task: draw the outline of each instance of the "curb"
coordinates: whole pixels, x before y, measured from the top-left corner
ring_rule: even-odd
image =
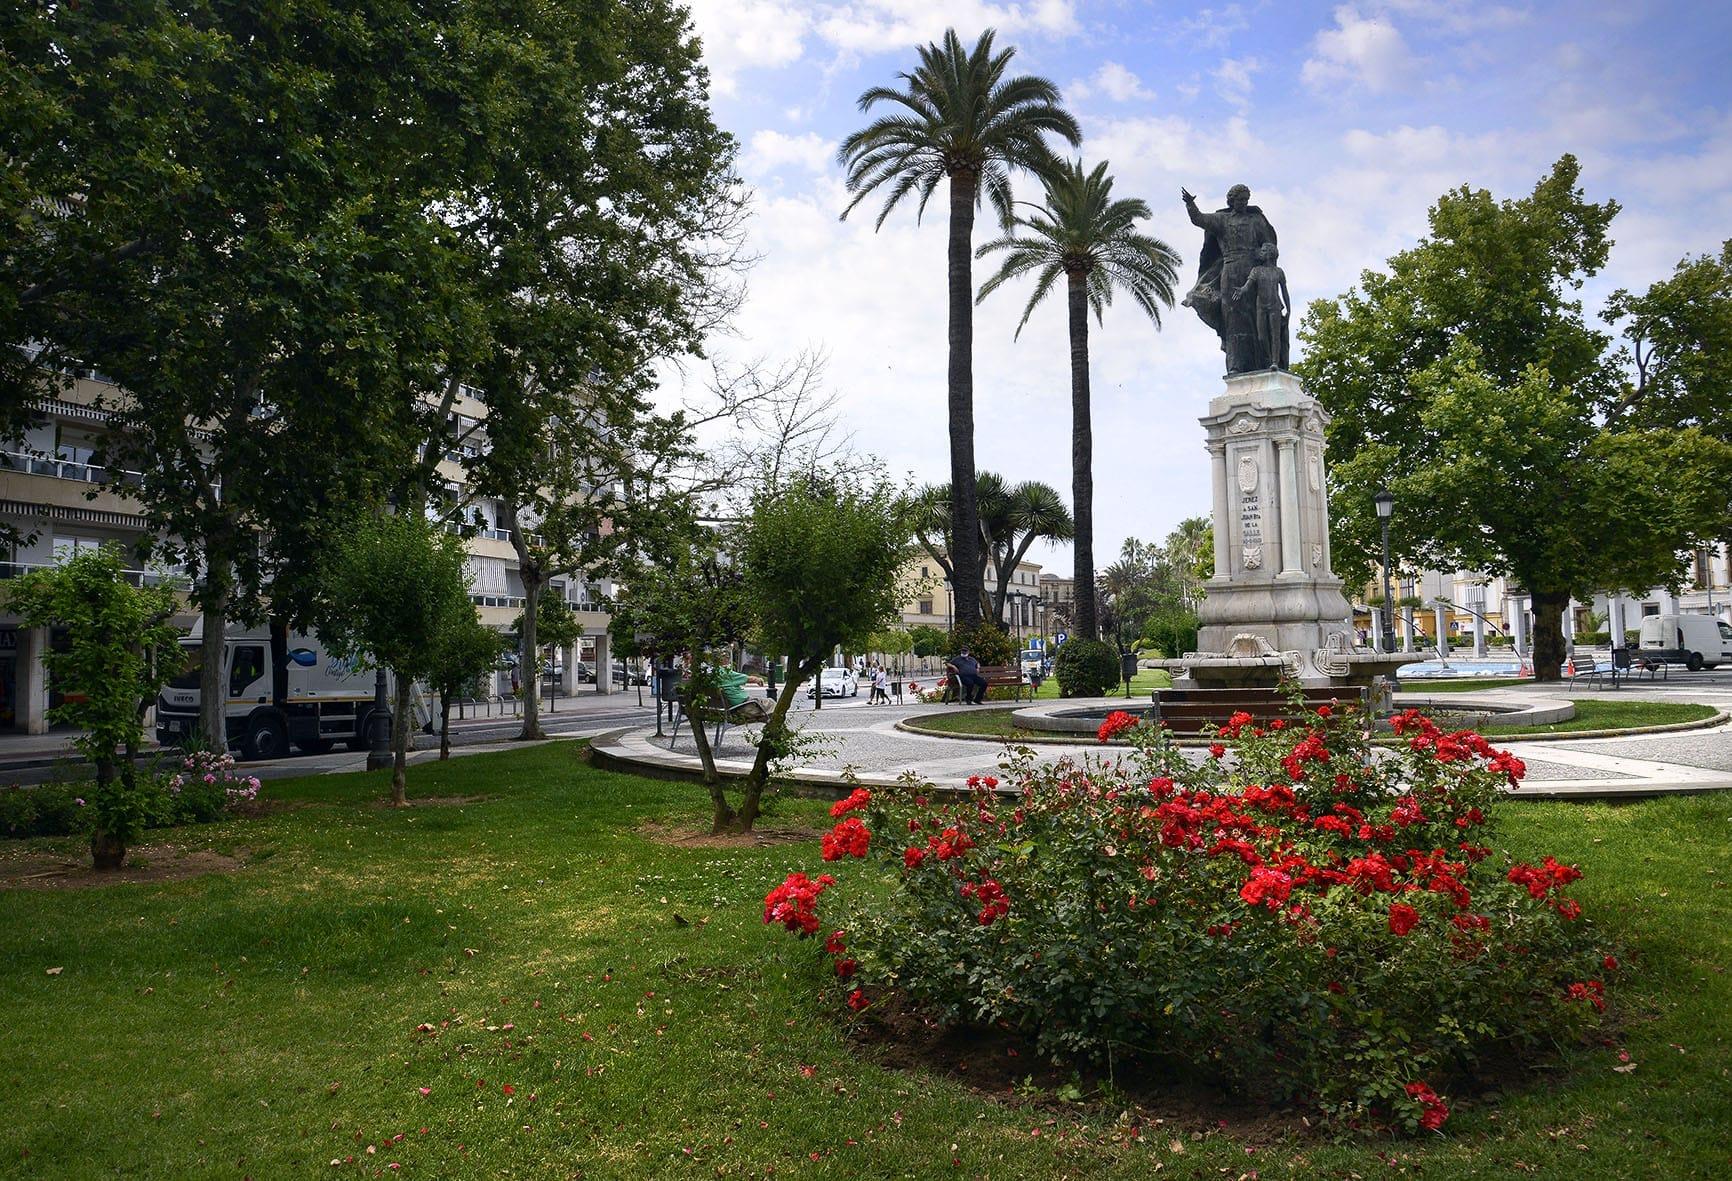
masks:
[[[1722,710],[1707,718],[1694,721],[1659,724],[1621,729],[1603,729],[1527,734],[1490,734],[1488,740],[1506,744],[1575,741],[1592,739],[1646,736],[1714,728],[1732,721],[1732,713]],[[1084,746],[1094,747],[1103,745],[1093,738],[1072,738],[1055,735],[1025,736],[1012,737],[964,734],[937,730],[910,724],[910,719],[895,722],[896,729],[918,736],[972,742],[1010,743],[1031,745]],[[1206,748],[1214,740],[1206,738],[1174,737],[1174,745],[1183,748]],[[1371,740],[1374,745],[1392,746],[1399,744],[1400,739],[1379,735]],[[1105,746],[1126,746],[1130,744],[1109,742]]]

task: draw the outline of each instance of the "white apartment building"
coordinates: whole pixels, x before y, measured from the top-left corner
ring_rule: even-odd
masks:
[[[95,462],[105,417],[99,402],[113,397],[115,386],[99,373],[83,369],[54,397],[38,401],[36,422],[19,438],[0,440],[0,518],[32,541],[0,554],[0,583],[39,567],[58,564],[82,549],[114,543],[135,554],[149,529],[133,498],[104,486],[116,480]],[[464,535],[474,603],[483,622],[503,632],[509,630],[524,606],[523,589],[509,532],[498,529],[499,505],[480,499],[464,505],[467,524],[452,527]],[[0,730],[43,734],[48,728],[46,713],[54,701],[41,656],[55,640],[49,629],[25,629],[0,601]],[[601,606],[614,592],[611,582],[572,577],[550,585],[577,612],[584,638],[560,655],[557,664],[567,671],[587,656],[597,671],[597,692],[610,692],[607,616]],[[479,453],[473,443],[442,457],[437,471],[457,500],[465,503],[464,461]],[[486,404],[475,390],[464,389],[452,409],[462,427],[486,420]],[[138,566],[128,576],[141,582],[175,581],[179,570]],[[191,627],[197,612],[189,606],[174,619],[183,629]],[[141,481],[146,474],[128,472],[118,482],[124,485]],[[495,690],[509,689],[510,673],[501,673]]]

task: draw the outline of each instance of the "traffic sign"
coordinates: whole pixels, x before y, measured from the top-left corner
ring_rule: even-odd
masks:
[[[1034,651],[1044,651],[1045,643],[1044,637],[1035,636],[1037,637],[1030,637],[1027,641],[1029,650]]]
[[[1061,631],[1054,636],[1054,647],[1060,647],[1068,640],[1068,633]]]

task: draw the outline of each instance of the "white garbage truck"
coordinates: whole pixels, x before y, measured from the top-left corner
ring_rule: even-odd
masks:
[[[248,759],[268,759],[287,755],[291,744],[309,753],[325,753],[340,741],[357,751],[367,747],[371,738],[370,725],[374,716],[375,673],[329,653],[315,636],[290,633],[286,649],[287,695],[280,707],[274,700],[272,646],[267,630],[229,632],[223,643],[222,678],[225,689],[226,745]],[[163,747],[184,745],[198,730],[203,642],[202,621],[180,642],[185,658],[181,669],[167,684],[156,703],[156,738]],[[394,683],[388,678],[387,701],[394,701]],[[380,721],[389,725],[389,710]]]

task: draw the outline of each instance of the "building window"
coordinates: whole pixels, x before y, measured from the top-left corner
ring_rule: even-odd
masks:
[[[1712,584],[1711,552],[1706,548],[1699,548],[1696,554],[1695,561],[1695,569],[1693,581],[1698,589],[1708,589]]]
[[[930,598],[918,601],[918,613],[924,615],[931,615],[933,612],[933,602]]]
[[[928,566],[922,565],[920,568],[920,577],[924,579],[925,578],[930,577]]]
[[[1656,603],[1643,603],[1641,609],[1642,617],[1657,617],[1660,613],[1660,606]]]

